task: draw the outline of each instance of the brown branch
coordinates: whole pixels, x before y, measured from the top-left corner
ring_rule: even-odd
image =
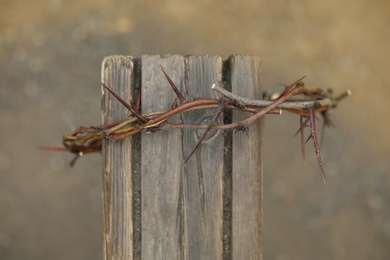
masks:
[[[198,148],[201,144],[210,129],[217,129],[228,130],[239,129],[248,125],[264,115],[269,113],[276,114],[280,114],[282,109],[293,113],[301,115],[300,128],[301,133],[302,161],[305,158],[303,129],[305,126],[302,116],[309,117],[310,123],[311,133],[308,139],[312,138],[316,154],[322,177],[325,183],[325,177],[317,139],[315,121],[315,113],[321,113],[324,119],[324,125],[330,125],[331,122],[327,115],[328,108],[335,108],[338,102],[351,94],[350,89],[334,99],[321,89],[305,87],[302,81],[305,77],[301,78],[290,85],[286,86],[282,94],[276,100],[252,100],[238,96],[213,84],[212,89],[225,97],[222,101],[217,99],[209,99],[201,98],[191,101],[187,101],[164,70],[162,70],[172,88],[182,104],[173,106],[170,110],[150,112],[143,114],[138,113],[141,98],[139,95],[135,106],[131,101],[129,104],[102,83],[102,85],[124,105],[131,113],[131,118],[95,127],[80,127],[73,134],[64,136],[63,141],[66,150],[70,151],[76,155],[72,162],[72,166],[78,158],[86,153],[100,151],[101,147],[101,139],[106,138],[117,141],[141,132],[144,130],[157,130],[173,128],[199,128],[206,129],[187,159],[185,160],[185,164]],[[211,109],[212,108],[218,108],[210,124],[175,124],[166,122],[171,116],[193,110]],[[225,109],[231,109],[253,113],[242,121],[227,124],[215,124],[216,120]],[[293,99],[298,94],[303,95],[306,99],[302,100]],[[47,150],[54,150],[58,151],[63,149],[43,147]]]
[[[219,107],[212,119],[210,123],[197,143],[190,154],[185,161],[184,164],[184,166],[197,149],[198,149],[202,142],[205,138],[212,127],[229,102],[227,99],[223,99],[220,103]]]
[[[252,105],[250,106],[262,107],[266,107],[272,104],[273,102],[274,101],[264,100],[253,100],[246,98],[241,97],[226,90],[214,84],[213,84],[211,88],[215,91],[225,96],[226,97],[236,101],[241,105],[245,106]],[[332,105],[333,105],[333,101],[329,98],[325,98],[320,100],[306,101],[290,101],[292,102],[287,101],[278,105],[276,108],[285,109],[304,109],[308,107],[306,106],[315,106],[328,107]]]
[[[161,69],[163,73],[168,81],[170,85],[181,102],[183,105],[183,103],[187,103],[188,101],[186,100],[182,94],[177,88],[171,79],[167,74],[163,68],[161,66]]]
[[[308,107],[309,112],[310,116],[310,123],[311,133],[309,138],[312,138],[318,163],[320,170],[320,171],[324,184],[326,183],[322,160],[321,158],[319,146],[317,138],[316,130],[315,117],[314,107]]]
[[[102,83],[100,84],[106,89],[119,101],[132,113],[132,115],[136,116],[140,121],[144,123],[148,121],[148,119],[143,117],[143,116],[139,114],[134,105],[131,101],[129,105],[126,101],[125,101],[118,95],[109,88]]]

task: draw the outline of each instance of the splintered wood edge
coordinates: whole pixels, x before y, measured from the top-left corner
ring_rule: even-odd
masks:
[[[132,259],[133,255],[133,237],[132,208],[132,183],[131,179],[132,163],[132,138],[127,138],[117,143],[103,139],[103,236],[103,259]],[[133,91],[134,64],[133,58],[128,56],[111,56],[104,59],[102,63],[102,82],[125,99],[130,99]],[[107,92],[102,90],[102,115],[103,123],[115,121],[124,118],[128,115],[128,111],[113,97]]]

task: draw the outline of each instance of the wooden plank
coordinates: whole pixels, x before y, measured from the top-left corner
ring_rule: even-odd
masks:
[[[184,241],[185,259],[222,259],[223,248],[222,243],[222,188],[224,143],[224,139],[220,131],[213,129],[187,163],[183,173],[184,219]],[[215,92],[211,90],[211,84],[222,81],[222,58],[218,56],[198,56],[195,55],[187,57],[186,62],[187,75],[186,80],[185,96],[192,99],[197,97],[214,98],[218,98]],[[205,130],[183,129],[183,160],[184,162]],[[215,112],[215,108],[211,110],[203,110],[188,112],[183,115],[183,122],[193,124],[205,124],[209,123]],[[222,114],[218,122],[220,124],[224,122]]]
[[[183,164],[182,147],[181,143],[182,137],[180,130],[159,131],[152,134],[142,133],[141,140],[141,165],[142,176],[141,180],[142,230],[142,259],[182,259],[183,250],[182,245],[182,225],[181,174]],[[168,110],[176,98],[161,70],[162,66],[180,91],[184,89],[184,56],[173,55],[168,57],[152,56],[142,56],[142,112]],[[176,122],[173,118],[169,122]]]
[[[195,145],[204,130],[174,129],[164,130],[150,134],[144,133],[117,142],[105,141],[103,145],[103,218],[104,222],[103,233],[104,259],[261,259],[262,199],[261,122],[251,124],[247,133],[237,133],[223,136],[217,131],[211,131],[203,144],[184,167],[183,163]],[[141,78],[142,92],[142,113],[170,109],[176,97],[160,69],[163,68],[188,100],[199,97],[216,97],[210,86],[223,80],[230,81],[233,92],[244,97],[260,98],[260,59],[252,56],[233,56],[227,61],[229,69],[223,69],[222,59],[217,56],[173,56],[143,56],[140,71],[134,68],[141,62],[130,57],[114,56],[105,59],[102,66],[102,81],[125,99],[131,100],[136,94],[134,88],[137,78]],[[127,117],[129,113],[116,99],[104,92],[103,99],[103,111],[104,123],[113,122]],[[205,123],[213,116],[214,110],[192,111],[169,119],[170,122]],[[233,112],[233,121],[244,119],[247,115],[240,112]]]
[[[103,228],[103,259],[133,259],[133,235],[132,212],[132,181],[131,177],[132,163],[132,138],[128,138],[116,143],[110,141],[104,140],[103,145]],[[134,79],[134,65],[133,58],[128,56],[111,56],[104,59],[102,66],[102,82],[125,99],[131,100],[133,92],[132,86]],[[125,107],[106,91],[103,91],[102,109],[103,123],[107,123],[117,121],[125,118],[129,113]]]
[[[242,133],[238,132],[233,135],[232,147],[232,163],[233,167],[232,172],[232,259],[262,259],[262,168],[261,135],[261,122],[258,120],[249,126],[248,132]],[[235,55],[230,58],[231,80],[232,92],[240,96],[255,99],[261,99],[260,70],[260,60],[258,57],[243,55]],[[244,113],[235,111],[233,114],[233,121],[239,121],[248,117]]]

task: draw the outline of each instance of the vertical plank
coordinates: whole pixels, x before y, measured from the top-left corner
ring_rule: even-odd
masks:
[[[232,259],[262,259],[262,168],[261,135],[261,124],[259,120],[249,125],[249,131],[245,133],[238,132],[233,135],[232,148],[232,163],[233,167],[232,172]],[[232,92],[244,97],[255,99],[261,99],[260,72],[260,59],[254,56],[240,55],[235,55],[230,58],[231,80]],[[233,120],[238,121],[243,119],[247,116],[240,112],[233,112]]]
[[[184,213],[184,237],[185,259],[222,259],[223,246],[222,245],[222,186],[223,164],[224,139],[219,130],[212,130],[195,153],[189,160],[184,168],[183,179]],[[199,97],[210,98],[217,98],[215,92],[211,90],[211,85],[222,80],[222,59],[218,56],[197,56],[188,56],[186,60],[186,92],[185,96],[191,99]],[[188,156],[205,130],[200,129],[183,129],[183,162]],[[191,124],[208,124],[215,113],[216,109],[187,112],[183,116],[183,122]],[[222,114],[218,122],[220,124],[224,122]]]
[[[133,255],[133,238],[132,209],[132,192],[131,173],[132,165],[131,158],[132,138],[128,138],[116,143],[110,141],[104,140],[103,145],[103,246],[103,259],[132,259]],[[102,66],[102,82],[104,83],[126,100],[132,99],[133,90],[132,85],[134,81],[134,65],[133,58],[128,56],[111,56],[104,59]],[[103,123],[107,123],[117,121],[127,117],[129,111],[121,104],[111,95],[107,91],[103,91],[102,106]]]
[[[203,144],[184,167],[183,163],[202,134],[203,130],[186,129],[166,130],[150,134],[144,132],[141,136],[141,145],[137,141],[140,137],[127,138],[117,143],[105,141],[103,145],[103,166],[103,241],[104,259],[132,259],[141,255],[142,259],[221,259],[225,257],[236,259],[262,259],[262,189],[261,126],[260,121],[250,125],[247,133],[234,133],[232,143],[232,187],[232,191],[227,191],[232,198],[232,217],[223,221],[223,172],[231,167],[224,165],[224,156],[224,137],[216,130],[211,131]],[[102,65],[102,81],[124,98],[130,100],[134,93],[135,77],[142,77],[142,113],[169,109],[176,98],[161,70],[162,66],[188,100],[200,97],[217,98],[209,86],[222,80],[222,59],[217,56],[173,56],[142,56],[142,75],[135,75],[134,58],[122,56],[112,56],[105,59]],[[260,59],[252,56],[235,55],[228,60],[230,71],[224,76],[230,80],[232,92],[244,97],[260,99]],[[128,111],[114,98],[103,91],[103,119],[104,123],[120,120],[128,116]],[[198,123],[207,123],[214,114],[214,110],[191,111],[169,119],[170,122]],[[138,182],[132,183],[132,173],[141,171],[141,222],[137,221],[139,208],[131,204],[133,199],[138,201]],[[233,112],[233,121],[243,120],[247,116],[240,112]],[[224,252],[222,241],[229,236],[226,246],[232,247]],[[223,232],[223,224],[228,228]],[[141,165],[139,170],[135,165]],[[132,197],[134,191],[137,197]]]
[[[141,169],[142,175],[141,179],[142,231],[142,259],[182,259],[182,221],[181,180],[181,172],[183,165],[181,139],[181,130],[171,130],[169,131],[160,131],[152,134],[142,133],[141,138]],[[175,99],[175,95],[161,71],[162,66],[176,85],[178,89],[182,90],[184,86],[184,57],[177,55],[163,57],[159,56],[142,56],[142,112],[166,110],[170,108]],[[174,123],[174,118],[169,120]]]

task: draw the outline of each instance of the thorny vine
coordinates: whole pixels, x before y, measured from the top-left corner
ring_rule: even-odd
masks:
[[[40,147],[45,150],[68,151],[76,155],[70,163],[72,167],[78,158],[85,154],[101,151],[101,140],[105,138],[117,141],[144,131],[153,132],[165,129],[178,128],[201,128],[205,130],[190,154],[185,160],[184,165],[199,147],[211,129],[220,129],[227,131],[247,129],[248,125],[257,119],[268,113],[279,114],[283,110],[300,115],[300,128],[296,134],[300,133],[301,143],[302,161],[305,156],[305,143],[312,139],[322,179],[325,184],[325,177],[316,130],[316,113],[321,114],[323,121],[324,127],[333,125],[328,114],[329,109],[337,107],[338,102],[351,94],[349,89],[337,97],[333,97],[332,92],[305,86],[302,81],[305,76],[289,85],[284,85],[285,89],[276,99],[266,100],[252,100],[238,96],[214,84],[210,88],[224,96],[221,100],[215,99],[198,98],[189,102],[177,88],[165,71],[161,69],[181,104],[173,103],[171,110],[144,113],[140,114],[140,94],[135,105],[133,102],[128,103],[102,83],[102,86],[106,89],[132,113],[128,119],[99,126],[91,127],[80,127],[71,134],[63,137],[64,148]],[[209,124],[179,124],[169,123],[168,119],[174,115],[194,110],[211,109],[218,108]],[[226,109],[249,112],[253,114],[241,121],[228,124],[216,124],[218,117]],[[310,127],[310,134],[305,142],[304,127]]]

